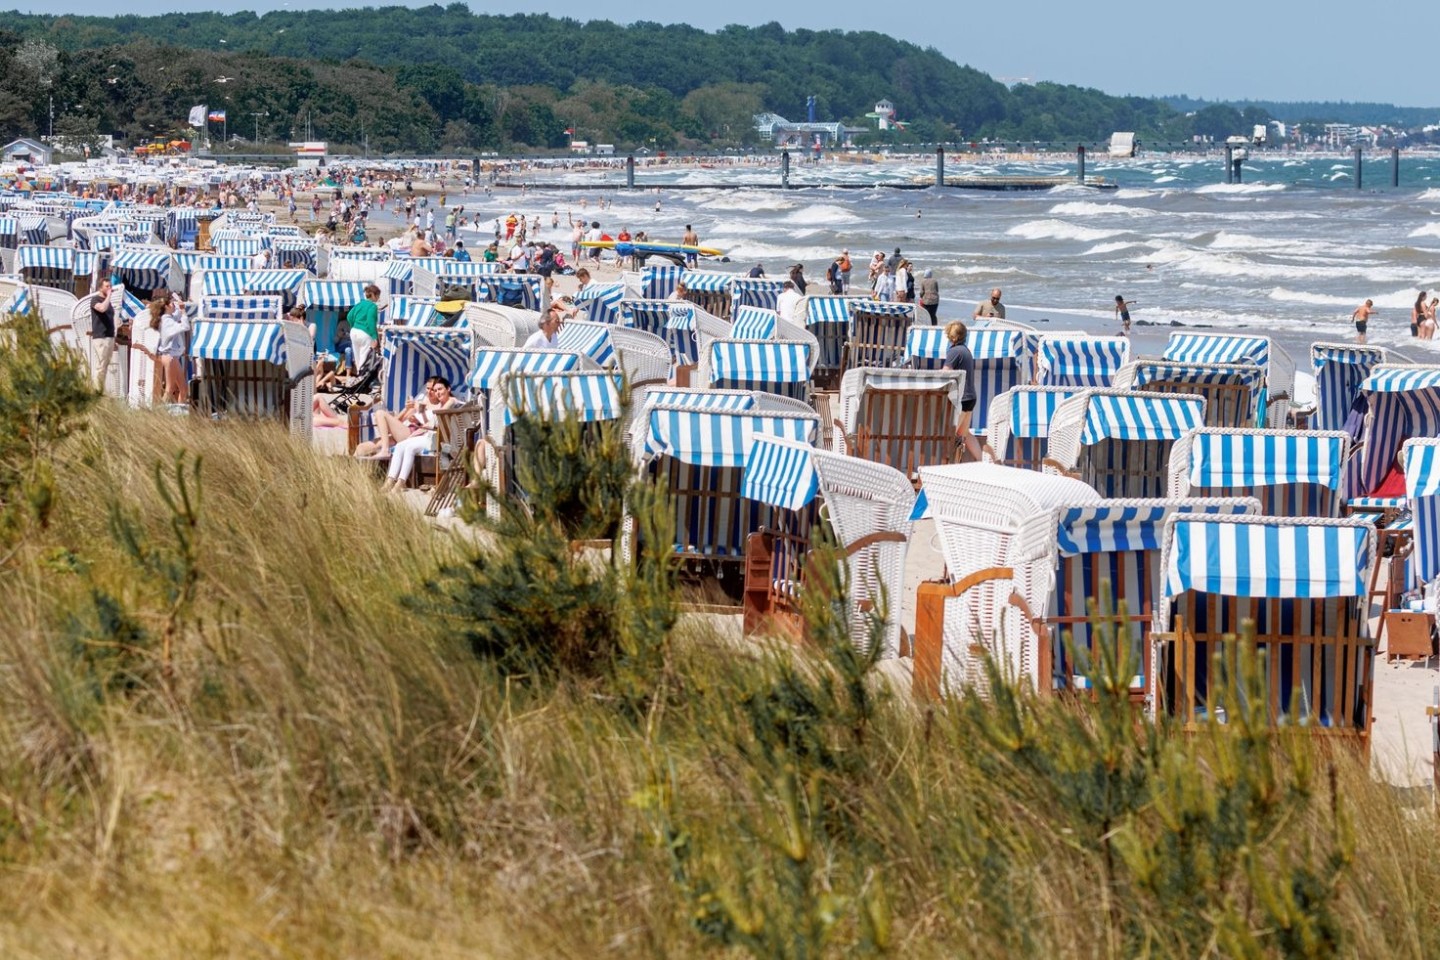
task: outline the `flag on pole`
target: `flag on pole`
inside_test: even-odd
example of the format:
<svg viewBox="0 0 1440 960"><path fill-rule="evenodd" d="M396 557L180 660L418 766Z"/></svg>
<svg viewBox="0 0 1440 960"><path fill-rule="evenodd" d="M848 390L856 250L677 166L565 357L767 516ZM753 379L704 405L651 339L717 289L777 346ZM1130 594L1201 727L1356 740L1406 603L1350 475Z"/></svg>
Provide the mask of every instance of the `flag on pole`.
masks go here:
<svg viewBox="0 0 1440 960"><path fill-rule="evenodd" d="M198 105L191 108L188 121L190 126L201 128L205 125L206 119L206 105Z"/></svg>
<svg viewBox="0 0 1440 960"><path fill-rule="evenodd" d="M208 120L211 122L224 122L226 119L226 113L223 109L216 111L210 111L208 114Z"/></svg>

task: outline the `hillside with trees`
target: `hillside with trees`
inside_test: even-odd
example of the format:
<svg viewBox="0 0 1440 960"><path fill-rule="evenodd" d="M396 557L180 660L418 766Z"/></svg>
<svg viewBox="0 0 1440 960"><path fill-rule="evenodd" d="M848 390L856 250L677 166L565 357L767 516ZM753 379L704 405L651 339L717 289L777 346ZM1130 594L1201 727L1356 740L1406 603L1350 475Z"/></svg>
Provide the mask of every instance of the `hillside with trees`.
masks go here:
<svg viewBox="0 0 1440 960"><path fill-rule="evenodd" d="M1116 129L1134 130L1152 141L1188 139L1191 120L1163 102L1050 83L1009 87L942 54L874 32L785 30L777 24L706 31L678 24L585 22L540 15L476 16L462 3L445 7L286 11L258 14L177 13L151 17L9 16L0 39L0 135L46 131L52 96L58 121L138 137L182 117L195 102L230 112L232 131L274 141L303 135L308 126L318 138L384 152L564 147L567 128L578 138L635 146L703 149L752 143L751 116L761 110L801 119L807 96L816 96L820 117L866 127L865 115L880 98L893 100L910 129L886 138L927 142L996 137L1038 140L1103 139Z"/></svg>

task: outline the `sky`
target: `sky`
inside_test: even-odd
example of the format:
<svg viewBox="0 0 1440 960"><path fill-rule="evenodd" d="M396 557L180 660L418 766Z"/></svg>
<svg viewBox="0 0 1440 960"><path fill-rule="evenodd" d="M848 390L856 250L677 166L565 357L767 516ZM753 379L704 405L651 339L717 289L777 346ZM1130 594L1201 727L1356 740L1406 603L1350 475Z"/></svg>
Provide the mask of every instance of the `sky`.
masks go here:
<svg viewBox="0 0 1440 960"><path fill-rule="evenodd" d="M778 9L771 0L731 0L709 3L606 6L580 0L549 0L523 9L572 18L682 22L710 31L734 22L751 26L777 21L786 28L874 30L929 47L1005 82L1045 80L1094 87L1114 95L1156 96L1182 94L1207 100L1370 101L1417 107L1440 106L1434 55L1426 38L1440 34L1440 4L1432 0L1373 0L1369 3L1311 0L1303 6L1282 0L1170 3L1160 0L1111 0L1107 3L1060 1L958 4L951 0L921 0L900 8L818 0L791 0ZM363 0L328 2L312 0L130 0L119 9L113 0L0 0L0 7L28 12L110 15L120 12L143 15L182 10L253 11L358 6ZM470 2L476 13L514 13L516 5ZM383 5L426 6L414 0L393 0Z"/></svg>

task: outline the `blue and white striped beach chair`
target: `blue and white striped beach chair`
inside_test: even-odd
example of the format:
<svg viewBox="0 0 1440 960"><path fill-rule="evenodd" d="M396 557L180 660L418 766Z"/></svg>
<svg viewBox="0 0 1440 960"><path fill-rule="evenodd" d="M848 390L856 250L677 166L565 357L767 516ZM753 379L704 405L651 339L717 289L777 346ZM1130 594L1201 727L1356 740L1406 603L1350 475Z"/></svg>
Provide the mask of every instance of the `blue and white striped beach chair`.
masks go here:
<svg viewBox="0 0 1440 960"><path fill-rule="evenodd" d="M76 249L68 247L27 245L18 246L16 257L16 269L27 284L61 290L74 294L76 280Z"/></svg>
<svg viewBox="0 0 1440 960"><path fill-rule="evenodd" d="M1282 429L1287 423L1291 395L1294 389L1294 363L1287 353L1267 336L1176 332L1170 334L1162 359L1184 363L1256 365L1264 371L1265 381L1257 412L1257 424Z"/></svg>
<svg viewBox="0 0 1440 960"><path fill-rule="evenodd" d="M340 315L364 299L364 281L315 280L304 281L301 288L300 301L307 309L307 320L316 329L315 344L317 356L336 358L339 354L335 341Z"/></svg>
<svg viewBox="0 0 1440 960"><path fill-rule="evenodd" d="M199 313L201 318L209 320L252 321L263 322L278 322L284 314L283 303L279 296L206 296L199 301Z"/></svg>
<svg viewBox="0 0 1440 960"><path fill-rule="evenodd" d="M902 364L907 344L907 334L915 320L915 304L863 299L852 299L846 302L850 315L850 323L842 359L842 372L861 367L894 367Z"/></svg>
<svg viewBox="0 0 1440 960"><path fill-rule="evenodd" d="M744 497L741 491L744 464L757 435L764 434L811 444L818 438L819 417L812 412L740 411L656 403L646 406L646 427L631 438L644 475L668 492L676 513L674 553L685 560L738 561L744 557L747 537L774 520L774 507ZM634 549L633 528L626 537L630 549Z"/></svg>
<svg viewBox="0 0 1440 960"><path fill-rule="evenodd" d="M1157 710L1171 714L1189 730L1208 720L1224 722L1229 711L1243 709L1238 702L1224 703L1225 680L1214 672L1223 636L1240 634L1245 621L1254 621L1256 668L1262 675L1270 723L1305 727L1317 734L1351 736L1367 742L1372 713L1374 644L1369 635L1367 591L1375 558L1375 526L1364 519L1172 516L1166 523L1162 549L1162 595L1155 618L1153 663Z"/></svg>
<svg viewBox="0 0 1440 960"><path fill-rule="evenodd" d="M817 338L818 352L815 374L817 386L826 389L833 389L837 383L843 361L844 347L848 337L850 316L847 297L827 295L809 295L802 300L806 328Z"/></svg>
<svg viewBox="0 0 1440 960"><path fill-rule="evenodd" d="M1409 506L1408 524L1413 544L1409 560L1407 583L1409 587L1416 588L1430 584L1440 577L1440 439L1413 439L1404 445L1404 460L1406 475L1406 489Z"/></svg>
<svg viewBox="0 0 1440 960"><path fill-rule="evenodd" d="M313 239L298 238L276 238L272 244L273 266L277 268L302 269L314 274L320 274L321 268L318 253L318 245Z"/></svg>
<svg viewBox="0 0 1440 960"><path fill-rule="evenodd" d="M441 301L437 298L431 297L424 298L410 295L394 295L390 300L382 315L382 322L389 325L401 325L409 327L437 327L445 325L445 318L436 311L435 307Z"/></svg>
<svg viewBox="0 0 1440 960"><path fill-rule="evenodd" d="M308 330L299 323L275 320L263 322L202 319L195 322L189 355L197 362L199 382L193 392L200 412L212 416L277 419L286 424L294 437L309 440L313 426L312 403L315 391L310 360L314 349Z"/></svg>
<svg viewBox="0 0 1440 960"><path fill-rule="evenodd" d="M835 452L885 464L914 480L920 467L956 462L957 436L965 374L961 371L860 368L845 372L838 395L838 414L833 435Z"/></svg>
<svg viewBox="0 0 1440 960"><path fill-rule="evenodd" d="M1056 509L1056 580L1046 610L1048 652L1042 645L1042 676L1048 670L1053 677L1052 689L1088 689L1100 654L1095 645L1101 639L1091 627L1092 614L1101 613L1113 631L1115 663L1127 662L1135 672L1130 683L1132 700L1146 699L1151 653L1149 637L1159 596L1161 540L1166 519L1173 514L1255 515L1260 504L1252 498L1196 498L1106 500L1092 501Z"/></svg>
<svg viewBox="0 0 1440 960"><path fill-rule="evenodd" d="M982 454L988 462L1040 471L1047 454L1050 426L1056 407L1081 391L1075 387L1041 387L1021 385L1003 393L991 403Z"/></svg>
<svg viewBox="0 0 1440 960"><path fill-rule="evenodd" d="M585 309L588 321L609 325L622 322L620 307L621 301L633 293L623 281L615 283L591 283L577 293L574 298L575 304Z"/></svg>
<svg viewBox="0 0 1440 960"><path fill-rule="evenodd" d="M684 298L717 318L728 321L731 317L732 297L732 284L737 278L735 274L712 271L691 270L686 269L680 279L685 285Z"/></svg>
<svg viewBox="0 0 1440 960"><path fill-rule="evenodd" d="M502 306L508 306L531 311L540 311L542 278L536 275L516 274L482 274L473 277L477 297ZM421 289L417 282L417 292Z"/></svg>
<svg viewBox="0 0 1440 960"><path fill-rule="evenodd" d="M640 289L639 298L645 300L665 300L671 296L684 271L684 267L668 264L666 265L645 265L640 270Z"/></svg>
<svg viewBox="0 0 1440 960"><path fill-rule="evenodd" d="M735 316L735 311L743 307L753 307L772 311L776 311L779 296L783 289L784 279L738 277L734 277L730 286L732 301L732 321ZM786 320L794 322L797 318L785 316Z"/></svg>
<svg viewBox="0 0 1440 960"><path fill-rule="evenodd" d="M1104 388L1109 386L1129 358L1130 342L1127 337L1093 337L1084 335L1050 334L1039 337L1035 357L1035 386L1088 387Z"/></svg>
<svg viewBox="0 0 1440 960"><path fill-rule="evenodd" d="M777 330L777 316L774 310L745 305L737 305L733 308L729 337L738 340L776 340Z"/></svg>
<svg viewBox="0 0 1440 960"><path fill-rule="evenodd" d="M473 335L466 330L416 328L405 326L386 326L381 330L382 364L381 404L386 410L399 411L410 400L422 393L427 379L440 375L448 381L455 396L463 401L471 394L466 382L473 368L476 350Z"/></svg>
<svg viewBox="0 0 1440 960"><path fill-rule="evenodd" d="M1410 439L1440 437L1440 366L1383 364L1375 367L1360 386L1367 408L1361 440L1347 459L1342 487L1349 510L1391 516L1405 508L1405 497L1373 495L1392 468L1405 441Z"/></svg>
<svg viewBox="0 0 1440 960"><path fill-rule="evenodd" d="M539 327L539 316L537 312L520 308L507 307L487 302L467 303L463 309L460 325L470 328L482 342L492 347L504 349L520 347Z"/></svg>
<svg viewBox="0 0 1440 960"><path fill-rule="evenodd" d="M1169 458L1173 444L1187 432L1203 425L1205 403L1202 398L1175 394L1159 394L1137 391L1085 390L1059 405L1052 416L1044 469L1081 479L1107 498L1155 498L1167 496L1169 485Z"/></svg>
<svg viewBox="0 0 1440 960"><path fill-rule="evenodd" d="M1173 445L1169 464L1170 496L1223 496L1252 495L1259 500L1262 515L1281 517L1338 517L1342 504L1340 492L1344 460L1350 440L1342 431L1306 432L1251 429L1237 430L1206 428L1188 433Z"/></svg>
<svg viewBox="0 0 1440 960"><path fill-rule="evenodd" d="M1364 382L1376 366L1387 361L1387 352L1383 347L1341 343L1317 343L1311 346L1311 364L1315 382L1315 409L1310 421L1310 428L1320 430L1342 430Z"/></svg>
<svg viewBox="0 0 1440 960"><path fill-rule="evenodd" d="M1127 364L1116 374L1114 388L1203 396L1206 401L1206 426L1223 428L1243 428L1255 426L1261 415L1261 405L1265 390L1264 368L1254 364L1195 363L1174 361L1140 359Z"/></svg>
<svg viewBox="0 0 1440 960"><path fill-rule="evenodd" d="M155 290L162 289L180 290L183 286L183 278L170 250L163 248L121 248L112 257L109 267L110 273L118 277L127 290L137 291L144 298L149 299Z"/></svg>
<svg viewBox="0 0 1440 960"><path fill-rule="evenodd" d="M175 263L180 272L183 287L181 291L187 300L193 300L204 295L202 286L197 281L197 275L214 271L231 271L248 272L251 266L248 258L240 257L228 257L205 253L177 252L174 256Z"/></svg>

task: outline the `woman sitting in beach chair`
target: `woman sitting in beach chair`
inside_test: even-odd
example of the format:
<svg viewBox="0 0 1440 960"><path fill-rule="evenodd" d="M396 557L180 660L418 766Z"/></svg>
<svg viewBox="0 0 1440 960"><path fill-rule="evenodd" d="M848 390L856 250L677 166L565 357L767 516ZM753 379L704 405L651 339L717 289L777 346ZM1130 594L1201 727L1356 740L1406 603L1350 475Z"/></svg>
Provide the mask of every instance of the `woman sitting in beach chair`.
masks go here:
<svg viewBox="0 0 1440 960"><path fill-rule="evenodd" d="M424 394L407 403L398 416L382 409L375 412L375 427L378 439L370 444L362 444L357 450L357 456L390 461L384 492L398 491L408 482L418 456L431 453L436 429L436 411L449 409L458 403L446 378L435 375L427 381Z"/></svg>

